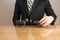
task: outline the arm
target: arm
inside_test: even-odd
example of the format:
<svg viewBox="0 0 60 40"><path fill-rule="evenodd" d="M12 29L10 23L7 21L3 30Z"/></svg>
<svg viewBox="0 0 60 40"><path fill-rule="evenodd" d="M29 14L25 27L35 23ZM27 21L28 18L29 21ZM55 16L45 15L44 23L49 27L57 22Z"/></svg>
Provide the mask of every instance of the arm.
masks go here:
<svg viewBox="0 0 60 40"><path fill-rule="evenodd" d="M40 19L37 23L42 26L46 26L50 24L53 25L54 25L56 18L57 17L54 12L52 8L51 7L49 0L46 0L45 9L46 15L48 16L44 16L41 20Z"/></svg>
<svg viewBox="0 0 60 40"><path fill-rule="evenodd" d="M54 25L55 21L57 17L54 12L50 4L49 0L46 1L45 11L47 16L52 16L54 19L51 24L52 25Z"/></svg>
<svg viewBox="0 0 60 40"><path fill-rule="evenodd" d="M19 9L19 5L18 0L16 0L15 7L13 18L13 24L16 25L17 24L16 21L19 20L20 20L20 16Z"/></svg>

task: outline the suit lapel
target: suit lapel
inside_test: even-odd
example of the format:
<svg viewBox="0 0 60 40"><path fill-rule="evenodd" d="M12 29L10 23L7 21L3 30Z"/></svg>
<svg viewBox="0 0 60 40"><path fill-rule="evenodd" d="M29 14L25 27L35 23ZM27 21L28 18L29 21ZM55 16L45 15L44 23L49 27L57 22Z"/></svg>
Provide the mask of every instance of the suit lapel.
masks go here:
<svg viewBox="0 0 60 40"><path fill-rule="evenodd" d="M22 3L23 3L23 7L28 14L28 12L27 1L28 0L23 0Z"/></svg>
<svg viewBox="0 0 60 40"><path fill-rule="evenodd" d="M32 13L34 11L39 4L40 1L38 0L34 0L33 8L32 9ZM22 0L23 6L27 13L28 13L27 1L28 0Z"/></svg>
<svg viewBox="0 0 60 40"><path fill-rule="evenodd" d="M33 11L33 10L37 9L36 8L39 4L39 0L34 0L33 8L32 9L32 13Z"/></svg>

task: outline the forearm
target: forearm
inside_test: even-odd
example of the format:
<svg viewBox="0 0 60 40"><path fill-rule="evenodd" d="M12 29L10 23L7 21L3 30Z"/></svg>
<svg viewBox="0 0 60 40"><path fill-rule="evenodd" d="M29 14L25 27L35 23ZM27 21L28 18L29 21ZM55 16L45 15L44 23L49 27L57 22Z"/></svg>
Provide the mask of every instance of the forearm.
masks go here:
<svg viewBox="0 0 60 40"><path fill-rule="evenodd" d="M51 24L52 25L54 25L55 22L57 17L55 13L54 14L54 10L53 10L49 1L49 0L46 1L45 11L47 16L52 16L54 19Z"/></svg>

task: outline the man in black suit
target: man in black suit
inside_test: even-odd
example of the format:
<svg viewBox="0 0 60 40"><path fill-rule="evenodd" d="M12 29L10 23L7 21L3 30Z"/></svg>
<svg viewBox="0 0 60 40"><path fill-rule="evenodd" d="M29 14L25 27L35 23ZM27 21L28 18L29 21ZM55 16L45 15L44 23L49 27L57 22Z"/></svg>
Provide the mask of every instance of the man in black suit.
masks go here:
<svg viewBox="0 0 60 40"><path fill-rule="evenodd" d="M55 22L57 16L55 14L50 4L49 0L34 0L33 4L32 9L29 13L29 11L27 3L27 0L16 0L15 9L13 19L13 24L16 25L17 25L17 21L21 19L23 20L26 19L29 21L25 23L27 24L25 25L34 25L38 24L42 26L46 26L50 24L53 25ZM46 13L46 16L44 16L44 13ZM31 24L30 22L31 20Z"/></svg>

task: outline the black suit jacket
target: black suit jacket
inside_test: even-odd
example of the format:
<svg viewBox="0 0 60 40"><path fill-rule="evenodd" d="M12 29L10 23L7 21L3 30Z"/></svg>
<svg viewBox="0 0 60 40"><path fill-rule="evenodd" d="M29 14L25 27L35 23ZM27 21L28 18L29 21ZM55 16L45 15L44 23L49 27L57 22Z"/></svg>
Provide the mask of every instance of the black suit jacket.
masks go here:
<svg viewBox="0 0 60 40"><path fill-rule="evenodd" d="M16 21L19 20L20 20L20 14L22 14L22 19L29 18L34 21L39 20L42 18L43 18L45 12L47 16L53 16L54 17L54 21L50 24L54 24L55 21L57 16L55 14L50 4L49 0L34 0L33 8L32 9L30 18L28 15L29 15L28 10L27 4L27 0L16 0L15 8L14 13L13 20L13 24L16 25Z"/></svg>

